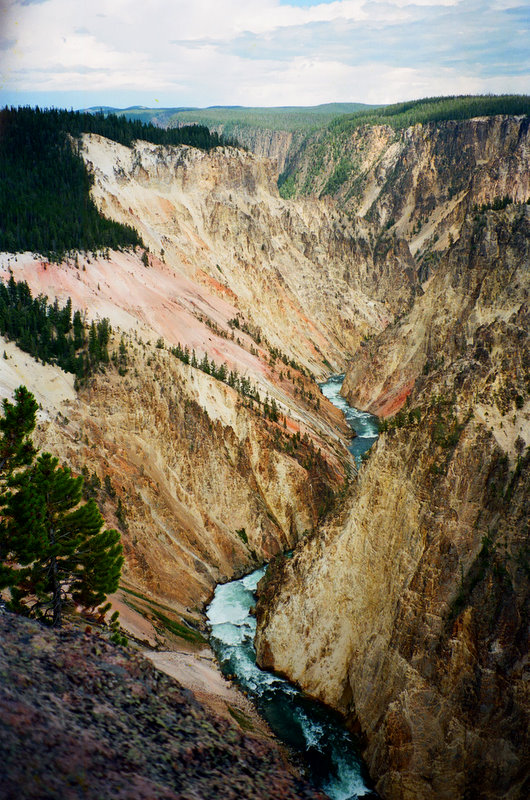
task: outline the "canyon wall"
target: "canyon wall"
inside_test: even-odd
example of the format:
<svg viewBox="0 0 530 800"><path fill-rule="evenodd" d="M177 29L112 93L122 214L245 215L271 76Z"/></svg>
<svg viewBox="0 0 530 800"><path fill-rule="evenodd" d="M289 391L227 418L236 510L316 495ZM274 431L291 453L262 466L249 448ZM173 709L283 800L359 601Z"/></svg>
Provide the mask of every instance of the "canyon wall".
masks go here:
<svg viewBox="0 0 530 800"><path fill-rule="evenodd" d="M38 365L11 343L3 343L2 396L24 382L41 403L36 442L90 477L108 524L121 527L126 557L123 582L132 591L167 603L192 625L216 583L242 573L301 541L291 560L275 559L258 604L258 654L263 665L280 671L346 715L359 734L370 771L385 799L503 797L510 800L527 795L528 669L528 526L529 361L528 346L529 239L528 132L528 120L500 118L418 126L399 133L383 126L358 130L332 148L326 138L309 140L300 153L290 190L309 196L288 200L278 196L275 164L231 147L202 152L188 147L162 147L139 141L130 149L92 134L84 137L81 151L94 178L93 195L103 214L137 227L149 251L78 254L53 265L29 254L0 256L1 275L27 281L34 295L71 300L87 321L108 316L113 328L112 349L126 348L126 369L109 368L75 389L72 379L53 366ZM320 393L314 382L348 366L344 391L354 404L391 416L361 473L346 491L353 461L344 447L348 433L339 414ZM177 344L245 379L255 395L251 396L176 357Z"/></svg>
<svg viewBox="0 0 530 800"><path fill-rule="evenodd" d="M113 327L112 349L117 353L123 341L128 365L122 372L112 365L75 391L72 379L53 366L42 367L8 342L0 382L3 397L24 382L43 405L35 441L90 477L108 525L121 527L126 559L123 577L128 588L160 599L194 620L218 582L243 573L293 544L316 525L352 463L344 444L349 434L338 411L321 395L308 370L323 375L327 364L344 365L340 315L349 317L346 336L357 342L364 332L381 329L390 317L387 309L344 281L342 259L349 240L338 231L334 209L324 203L288 204L278 197L271 165L241 151L224 148L208 154L188 148L162 148L139 142L134 150L95 136L85 137L86 155L95 178L94 195L104 211L139 228L151 251L73 254L60 264L48 263L29 254L0 257L1 277L27 281L34 296L42 294L80 309L87 323L107 316ZM178 345L247 382L245 393L178 359L170 350ZM102 489L106 477L112 482L114 496ZM120 501L125 520L116 513Z"/></svg>
<svg viewBox="0 0 530 800"><path fill-rule="evenodd" d="M529 118L523 117L494 116L468 120L425 123L397 131L388 126L365 126L352 129L330 126L304 141L292 154L288 169L291 196L333 196L339 206L352 218L362 218L366 224L366 238L376 261L398 243L414 256L419 282L423 284L436 267L441 253L459 237L461 228L477 206L505 197L517 202L525 202L530 196Z"/></svg>
<svg viewBox="0 0 530 800"><path fill-rule="evenodd" d="M418 268L419 291L393 324L361 346L348 371L343 390L351 403L389 417L340 514L296 549L293 559L275 563L258 604L257 654L261 664L285 674L309 692L343 712L358 733L376 787L384 798L522 798L527 796L530 705L528 693L529 532L528 469L530 434L529 367L530 213L525 203L494 204L506 192L527 199L528 126L524 121L499 119L439 126L458 129L457 142L475 142L471 168L459 170L458 151L445 150L448 171L451 165L462 191L454 237L439 245L428 276ZM418 152L436 145L420 127L405 134ZM379 216L394 195L390 182L371 203ZM407 207L406 175L397 169L392 187L404 180L402 193L395 192L394 203ZM429 213L442 229L447 221L437 199ZM420 198L424 203L443 186L436 179ZM431 162L431 175L442 174L440 150ZM418 176L422 159L411 160L410 169Z"/></svg>
<svg viewBox="0 0 530 800"><path fill-rule="evenodd" d="M94 195L102 211L114 219L134 224L154 254L161 255L177 274L184 274L231 303L257 328L266 332L268 340L319 376L326 374L322 353L335 370L345 365L344 353L355 351L362 337L383 329L392 317L392 311L410 298L412 290L410 255L394 259L391 265L392 281L384 282L388 289L374 299L372 289L376 280L361 237L333 203L315 200L286 201L279 197L273 165L240 150L220 147L208 153L185 147L160 147L139 141L131 150L93 135L85 137L84 156L95 177ZM391 309L384 303L391 298Z"/></svg>
<svg viewBox="0 0 530 800"><path fill-rule="evenodd" d="M283 172L290 152L297 147L304 138L304 132L285 130L275 130L247 125L233 123L228 125L209 126L211 130L234 140L250 151L259 158L269 159L274 161L278 173Z"/></svg>

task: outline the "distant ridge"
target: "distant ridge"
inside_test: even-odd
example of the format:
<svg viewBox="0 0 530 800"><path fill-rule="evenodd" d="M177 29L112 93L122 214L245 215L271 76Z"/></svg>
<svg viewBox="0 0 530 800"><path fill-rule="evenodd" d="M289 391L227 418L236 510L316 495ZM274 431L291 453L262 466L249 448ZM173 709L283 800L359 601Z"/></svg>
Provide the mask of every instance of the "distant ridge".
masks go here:
<svg viewBox="0 0 530 800"><path fill-rule="evenodd" d="M183 107L157 108L148 108L144 106L132 106L122 109L105 106L98 106L85 109L89 113L115 114L120 117L152 123L158 127L180 127L191 124L202 124L212 128L223 126L225 133L230 133L233 126L246 126L273 130L296 131L309 131L326 125L336 118L346 114L354 114L360 111L369 112L382 107L378 105L369 105L361 103L342 103L338 102L309 106L249 107L237 105L215 105L205 108Z"/></svg>

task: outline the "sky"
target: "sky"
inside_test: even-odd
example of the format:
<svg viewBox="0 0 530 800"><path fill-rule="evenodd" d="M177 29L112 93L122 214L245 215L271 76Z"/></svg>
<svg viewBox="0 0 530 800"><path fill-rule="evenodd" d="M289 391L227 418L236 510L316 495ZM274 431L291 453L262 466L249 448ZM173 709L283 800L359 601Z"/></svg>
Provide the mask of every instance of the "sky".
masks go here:
<svg viewBox="0 0 530 800"><path fill-rule="evenodd" d="M530 0L293 0L40 0L0 0L0 105L32 105L83 108L94 106L203 107L213 105L277 106L346 102L385 103L447 94L530 93Z"/></svg>

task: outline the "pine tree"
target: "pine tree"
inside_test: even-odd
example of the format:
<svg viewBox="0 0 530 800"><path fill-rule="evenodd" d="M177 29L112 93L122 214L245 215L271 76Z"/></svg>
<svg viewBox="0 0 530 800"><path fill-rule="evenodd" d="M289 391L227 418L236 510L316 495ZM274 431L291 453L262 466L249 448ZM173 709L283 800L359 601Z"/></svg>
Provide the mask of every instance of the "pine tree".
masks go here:
<svg viewBox="0 0 530 800"><path fill-rule="evenodd" d="M15 403L11 403L7 398L3 400L4 415L0 420L0 516L0 584L0 588L12 585L19 575L16 569L16 565L8 558L10 550L6 521L3 517L3 510L10 496L8 485L14 470L20 467L30 465L36 453L30 435L34 428L36 420L37 404L34 397L24 386L20 386L15 391L14 395Z"/></svg>
<svg viewBox="0 0 530 800"><path fill-rule="evenodd" d="M0 479L18 467L30 464L36 452L31 441L30 436L35 426L38 405L34 397L25 386L19 386L14 393L15 404L6 399L3 400L4 415L0 420Z"/></svg>
<svg viewBox="0 0 530 800"><path fill-rule="evenodd" d="M53 627L61 626L64 603L68 596L86 608L94 608L104 602L107 595L117 589L123 560L119 533L114 530L101 531L103 519L93 499L82 505L83 477L74 478L68 466L59 466L57 458L44 452L35 463L13 479L10 485L16 490L9 494L4 510L10 558L22 566L15 586L11 586L12 608L46 620L51 615Z"/></svg>
<svg viewBox="0 0 530 800"><path fill-rule="evenodd" d="M82 504L83 477L74 478L68 466L58 466L58 459L45 452L33 463L36 453L30 435L35 425L37 406L34 396L21 385L14 393L15 402L3 401L4 416L0 418L0 589L9 588L11 595L10 608L45 619L51 615L54 627L61 624L64 601L68 597L87 608L93 608L105 601L106 596L117 589L123 559L119 533L114 530L101 531L103 520L94 500Z"/></svg>

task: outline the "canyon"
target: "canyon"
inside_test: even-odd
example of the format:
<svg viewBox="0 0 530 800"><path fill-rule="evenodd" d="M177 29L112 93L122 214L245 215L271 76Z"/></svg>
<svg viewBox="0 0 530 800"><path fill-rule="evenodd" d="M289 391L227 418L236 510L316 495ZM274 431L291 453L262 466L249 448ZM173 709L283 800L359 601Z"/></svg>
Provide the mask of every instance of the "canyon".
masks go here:
<svg viewBox="0 0 530 800"><path fill-rule="evenodd" d="M216 585L273 561L259 588L256 644L260 666L275 670L342 713L357 735L378 793L385 798L524 797L528 792L528 601L529 288L530 176L528 117L497 117L417 125L398 132L388 126L367 126L329 140L330 132L298 139L254 142L258 155L227 146L209 152L137 141L131 149L94 134L85 134L79 149L94 179L92 194L102 214L138 229L147 250L72 255L56 265L30 253L0 255L0 276L26 281L34 294L71 302L88 320L110 318L113 348L128 353L124 375L111 368L79 386L56 366L39 364L6 341L0 379L2 397L24 382L41 403L35 442L69 463L75 471L109 478L116 492L98 495L107 524L121 528L126 560L118 598L123 620L151 645L176 648L176 641L154 613L163 606L186 631L204 632L204 608ZM381 436L359 471L346 447L349 433L340 413L320 392L316 382L346 371L343 393L350 403L382 418ZM175 357L177 345L246 378L260 400ZM280 161L290 183L289 197L281 197L276 186ZM117 518L117 499L124 507L126 520ZM279 555L294 548L292 560Z"/></svg>
<svg viewBox="0 0 530 800"><path fill-rule="evenodd" d="M383 798L524 797L528 788L528 449L529 433L528 370L529 212L524 202L493 210L486 186L494 185L494 196L511 190L526 196L528 172L525 122L481 120L460 127L460 141L480 141L483 154L490 134L513 137L510 158L525 157L512 172L504 165L479 162L468 174L459 171L458 180L468 179L450 216L441 213L436 195L445 187L438 161L431 158L431 146L452 131L420 132L419 143L409 131L405 151L414 141L415 159L394 151L398 187L417 185L428 160L431 182L422 179L423 227L440 235L424 253L434 255L424 279L412 303L380 334L362 344L348 368L342 392L351 403L388 419L340 514L270 574L258 606L257 650L260 664L288 676L312 694L345 713L363 741L363 752ZM379 219L390 212L399 236L422 206L399 190L389 198L382 190L369 207ZM373 192L368 174L365 191Z"/></svg>

